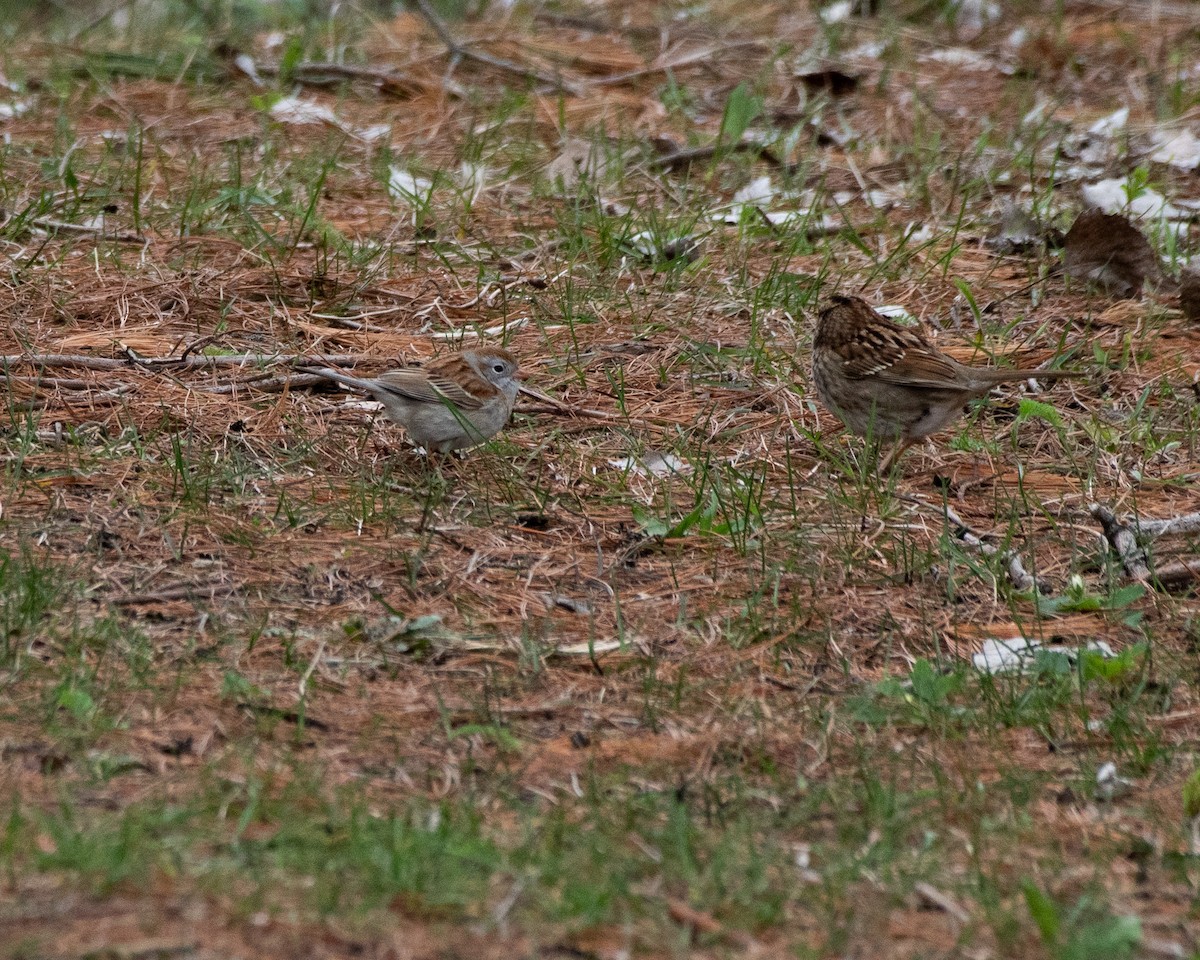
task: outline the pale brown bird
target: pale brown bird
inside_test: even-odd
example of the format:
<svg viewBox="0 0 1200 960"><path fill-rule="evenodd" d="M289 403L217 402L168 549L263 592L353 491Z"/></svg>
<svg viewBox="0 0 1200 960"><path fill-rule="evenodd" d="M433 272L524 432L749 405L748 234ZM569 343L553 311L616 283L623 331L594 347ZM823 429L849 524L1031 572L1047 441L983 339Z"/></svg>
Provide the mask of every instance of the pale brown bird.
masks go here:
<svg viewBox="0 0 1200 960"><path fill-rule="evenodd" d="M443 453L478 445L498 433L509 420L520 388L519 361L506 350L499 348L480 348L449 355L422 366L388 371L375 378L358 378L327 368L300 368L369 394L382 403L388 418L403 426L414 443L431 451Z"/></svg>
<svg viewBox="0 0 1200 960"><path fill-rule="evenodd" d="M895 324L857 297L835 296L819 313L813 349L813 378L819 398L853 433L898 441L898 445L879 468L886 473L908 446L937 432L958 418L970 400L983 396L998 383L1031 379L1055 380L1084 375L1060 370L983 368L963 365L939 351L918 332Z"/></svg>

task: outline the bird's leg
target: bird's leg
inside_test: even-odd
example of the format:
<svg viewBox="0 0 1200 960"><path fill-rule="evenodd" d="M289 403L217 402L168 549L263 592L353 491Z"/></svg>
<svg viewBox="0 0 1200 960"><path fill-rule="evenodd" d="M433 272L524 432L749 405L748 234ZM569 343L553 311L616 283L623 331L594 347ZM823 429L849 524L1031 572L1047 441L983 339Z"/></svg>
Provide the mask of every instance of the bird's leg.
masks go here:
<svg viewBox="0 0 1200 960"><path fill-rule="evenodd" d="M900 439L897 443L893 450L881 464L879 470L880 474L888 474L904 452L916 442L914 440L904 439Z"/></svg>

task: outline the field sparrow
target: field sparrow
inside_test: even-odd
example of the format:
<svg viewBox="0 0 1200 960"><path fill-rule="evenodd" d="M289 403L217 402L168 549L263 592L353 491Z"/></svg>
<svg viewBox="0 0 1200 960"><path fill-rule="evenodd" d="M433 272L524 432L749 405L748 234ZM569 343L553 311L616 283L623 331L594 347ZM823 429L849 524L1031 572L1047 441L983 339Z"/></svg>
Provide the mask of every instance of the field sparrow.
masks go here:
<svg viewBox="0 0 1200 960"><path fill-rule="evenodd" d="M413 442L429 450L442 453L478 445L499 432L510 418L520 386L518 361L510 352L499 348L482 348L446 356L422 366L388 371L371 380L349 376L328 368L304 368L305 372L316 374L369 394L382 403L389 418L404 427Z"/></svg>
<svg viewBox="0 0 1200 960"><path fill-rule="evenodd" d="M987 393L996 384L1033 378L1053 380L1084 375L1060 370L982 368L963 365L939 351L918 332L895 324L857 297L834 296L819 314L813 349L813 378L819 398L855 434L898 440L898 446L880 467L884 473L910 445L948 426L962 414L968 402Z"/></svg>

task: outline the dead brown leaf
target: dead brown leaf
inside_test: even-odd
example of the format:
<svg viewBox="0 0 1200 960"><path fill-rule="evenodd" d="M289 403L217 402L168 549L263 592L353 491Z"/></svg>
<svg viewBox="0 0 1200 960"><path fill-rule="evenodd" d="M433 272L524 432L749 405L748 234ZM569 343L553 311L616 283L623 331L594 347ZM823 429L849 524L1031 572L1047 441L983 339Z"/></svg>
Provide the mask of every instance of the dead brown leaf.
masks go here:
<svg viewBox="0 0 1200 960"><path fill-rule="evenodd" d="M1191 267L1183 268L1181 275L1180 295L1181 307L1186 318L1193 323L1200 321L1200 270Z"/></svg>
<svg viewBox="0 0 1200 960"><path fill-rule="evenodd" d="M1146 282L1157 283L1162 274L1159 258L1142 232L1121 214L1107 214L1092 208L1080 214L1066 236L1063 259L1067 274L1074 279L1095 283L1111 295L1123 298L1137 296Z"/></svg>

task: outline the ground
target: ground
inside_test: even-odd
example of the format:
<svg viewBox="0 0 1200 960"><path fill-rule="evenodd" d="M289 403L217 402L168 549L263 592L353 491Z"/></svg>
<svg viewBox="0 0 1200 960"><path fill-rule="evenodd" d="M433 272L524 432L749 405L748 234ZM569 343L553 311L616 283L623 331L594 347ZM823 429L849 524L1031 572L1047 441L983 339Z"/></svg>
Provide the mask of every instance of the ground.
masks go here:
<svg viewBox="0 0 1200 960"><path fill-rule="evenodd" d="M1153 537L1150 523L1200 510L1200 328L1173 288L1192 250L1196 172L1160 146L1200 117L1200 34L1191 4L897 2L863 5L632 2L410 6L167 2L29 6L11 17L4 56L2 344L7 380L0 448L0 958L1124 957L1190 957L1200 950L1196 861L1184 795L1200 737L1197 529ZM963 363L1061 364L1088 374L1077 382L1008 385L882 476L876 447L846 433L814 395L808 366L816 310L835 291L898 307ZM523 398L507 430L466 456L425 456L367 400L292 369L296 357L368 374L483 342L508 346L543 399ZM1162 194L1183 211L1136 216L1165 274L1126 300L1063 271L1059 245L1094 183L1118 177L1133 202ZM990 672L978 655L1020 638L1054 648ZM1141 541L1147 574L1099 519L1105 509ZM999 227L1011 205L1034 214L1034 236L1014 239Z"/></svg>

